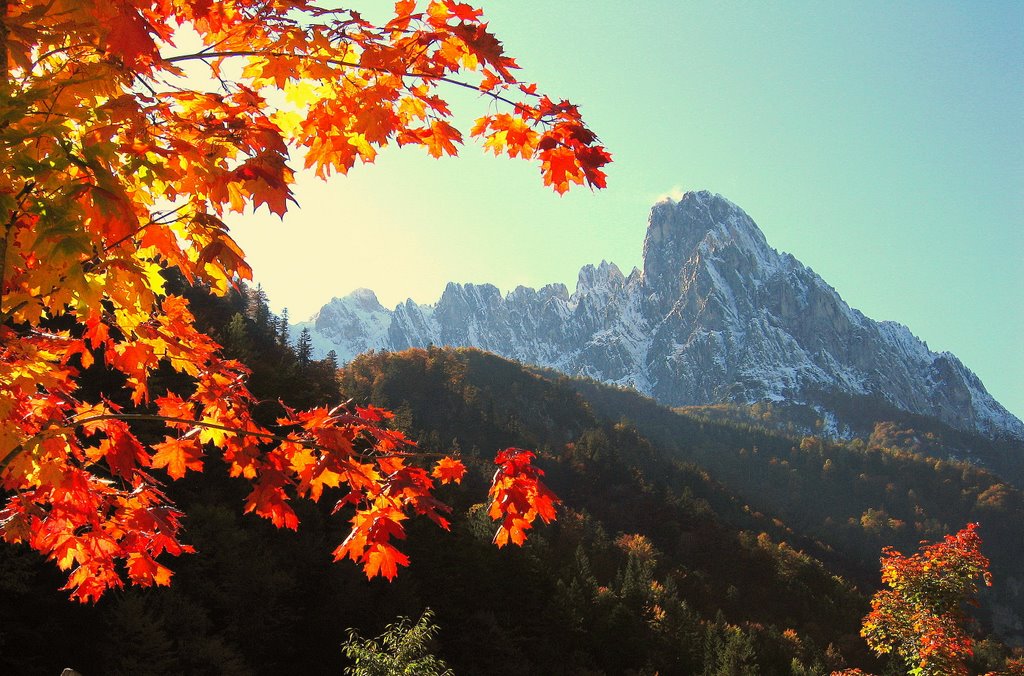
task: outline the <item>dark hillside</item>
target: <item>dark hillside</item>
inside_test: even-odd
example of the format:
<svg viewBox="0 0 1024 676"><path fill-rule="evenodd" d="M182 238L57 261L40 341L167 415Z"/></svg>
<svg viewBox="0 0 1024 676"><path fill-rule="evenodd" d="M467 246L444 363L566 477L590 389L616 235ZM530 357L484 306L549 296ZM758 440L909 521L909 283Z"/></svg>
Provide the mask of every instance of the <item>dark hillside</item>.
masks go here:
<svg viewBox="0 0 1024 676"><path fill-rule="evenodd" d="M721 585L710 593L721 609L728 609L729 586L758 575L752 568L732 569L736 551L715 549L722 538L701 532L708 524L750 532L764 532L775 541L785 541L869 590L877 584L879 551L890 544L911 552L922 539L936 540L972 521L979 521L998 584L985 599L985 617L1006 637L1016 640L1022 600L1014 591L1022 577L1020 520L1024 513L1019 491L971 464L941 460L883 443L895 435L883 425L870 442L830 443L811 437L796 439L751 426L718 422L677 414L629 391L563 377L542 377L503 359L471 349L449 350L430 349L362 356L344 373L343 390L358 395L383 397L379 403L400 408L430 399L422 378L394 378L399 368L415 368L416 374L435 372L434 392L446 373L458 375L444 384L445 401L458 402L449 417L431 407L429 415L406 419L414 432L453 440L464 450L520 439L545 450L555 465L548 471L570 507L581 506L611 529L635 530L649 537L672 558L707 573ZM674 512L647 519L649 504L642 501L653 493L664 507L682 495L708 508L694 520L693 502ZM565 442L582 427L588 427L573 442ZM763 600L775 609L787 601ZM778 617L757 616L756 621L778 621ZM745 590L736 598L757 598Z"/></svg>
<svg viewBox="0 0 1024 676"><path fill-rule="evenodd" d="M597 415L607 420L629 419L654 443L682 461L697 464L756 509L777 515L796 531L821 543L836 556L823 559L854 581L874 584L880 548L889 545L911 552L921 540L936 540L970 522L979 522L994 575L1000 584L983 599L988 619L1006 639L1024 643L1024 594L1020 593L1024 575L1024 500L1019 490L1001 478L970 463L937 458L927 454L927 435L890 423L877 424L870 438L840 442L811 437L793 438L746 423L719 420L669 410L635 393L583 380L557 377L558 381L579 391Z"/></svg>
<svg viewBox="0 0 1024 676"><path fill-rule="evenodd" d="M630 559L615 561L638 546L645 554L646 595L654 588L668 587L694 617L751 627L770 627L777 637L790 628L819 650L836 641L846 646L857 659L863 657L856 633L866 607L863 597L800 549L821 550L814 542L798 536L782 522L755 512L700 468L670 458L654 446L630 423L601 422L583 398L566 385L550 382L509 361L479 351L430 349L363 355L343 371L341 385L345 395L394 408L412 434L443 451L459 447L478 469L477 485L471 491L482 490L489 471L478 452L512 444L540 449L550 486L564 499L568 512L560 521L537 532L527 552L543 552L540 562L554 570L573 567L582 555L613 615L627 613L615 591L629 571ZM604 607L590 608L591 598L572 612L586 616ZM597 636L585 634L574 643L595 641L594 651L604 642ZM573 577L555 580L559 584L573 586ZM641 642L657 641L649 634Z"/></svg>
<svg viewBox="0 0 1024 676"><path fill-rule="evenodd" d="M15 547L0 548L0 673L51 674L70 664L84 674L339 674L346 665L340 649L350 627L370 637L401 615L417 617L429 606L441 630L430 648L459 674L824 674L848 664L882 672L857 634L882 545L957 528L969 518L980 518L989 555L1008 570L1007 556L996 551L1021 513L1019 493L977 470L885 448L848 448L681 416L626 393L567 380L543 378L517 364L479 351L433 349L361 355L334 380L330 363L311 360L290 348L258 292L247 297L193 301L232 354L245 358L254 372L253 385L271 417L279 399L290 405L333 404L348 398L395 409L395 423L421 440L424 450L459 450L470 471L462 485L443 487L438 496L453 506L451 533L412 519L403 549L413 561L394 582L369 581L350 563L332 564L330 552L346 536L348 514L332 515L330 505L296 504L302 523L298 532L279 531L263 520L240 513L246 489L214 461L204 473L169 484L168 491L188 513L188 539L199 553L166 562L177 572L170 589L127 589L86 608L66 601L53 565ZM536 448L547 483L565 500L556 523L534 529L525 547L498 550L490 543L495 527L482 509L497 449L509 446ZM987 642L977 672L997 668L1006 649ZM1008 573L996 571L997 593L1006 596ZM919 515L908 506L920 495Z"/></svg>

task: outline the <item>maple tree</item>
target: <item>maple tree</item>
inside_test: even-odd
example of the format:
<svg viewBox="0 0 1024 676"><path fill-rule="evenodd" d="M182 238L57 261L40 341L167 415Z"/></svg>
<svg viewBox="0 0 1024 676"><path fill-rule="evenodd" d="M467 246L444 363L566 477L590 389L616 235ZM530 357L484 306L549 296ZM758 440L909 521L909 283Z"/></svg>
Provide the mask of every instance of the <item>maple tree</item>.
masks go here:
<svg viewBox="0 0 1024 676"><path fill-rule="evenodd" d="M164 271L176 268L186 280L221 295L252 274L229 232L224 215L263 207L282 216L292 202L293 156L322 179L368 161L389 144L422 146L431 156L455 155L464 139L441 92L461 87L479 92L487 110L469 129L489 152L538 161L543 182L561 194L574 184L603 188L609 155L570 102L553 100L516 76L517 67L474 7L450 0L398 0L387 21L375 25L353 10L324 8L312 0L23 0L0 0L0 48L4 77L0 87L0 280L0 477L7 500L0 510L0 532L7 542L25 542L70 572L66 589L85 602L128 580L141 585L168 584L172 573L157 557L193 551L179 537L182 516L162 490L161 475L176 479L203 468L207 454L219 452L233 474L253 484L245 509L290 529L298 525L291 498L319 500L325 488L346 489L336 508L353 510L351 533L334 554L360 563L368 576L392 577L409 559L394 546L409 515L424 515L447 529L447 507L430 494L436 483L459 482L466 468L454 458L440 458L429 472L415 443L386 425L391 413L374 407L296 411L283 407L274 427L256 422L244 364L225 358L212 338L198 330L186 299L166 292ZM541 483L529 452L511 448L498 455L489 513L500 523L494 542L519 544L536 518L551 520L557 500ZM88 395L79 385L83 371L99 368L121 375L126 397ZM151 387L156 371L185 375L189 385L158 391ZM162 441L144 443L135 427L156 421L166 428ZM202 44L193 52L173 50L191 40Z"/></svg>
<svg viewBox="0 0 1024 676"><path fill-rule="evenodd" d="M864 618L861 634L878 655L893 653L901 658L911 674L952 676L969 673L964 660L972 654L973 643L964 626L966 620L963 605L976 603L978 579L990 586L989 560L980 552L981 543L976 524L969 524L955 535L947 535L941 543L925 544L917 554L906 556L891 548L884 549L881 561L882 581L888 588L876 592L871 601L872 611ZM859 671L843 672L853 675Z"/></svg>

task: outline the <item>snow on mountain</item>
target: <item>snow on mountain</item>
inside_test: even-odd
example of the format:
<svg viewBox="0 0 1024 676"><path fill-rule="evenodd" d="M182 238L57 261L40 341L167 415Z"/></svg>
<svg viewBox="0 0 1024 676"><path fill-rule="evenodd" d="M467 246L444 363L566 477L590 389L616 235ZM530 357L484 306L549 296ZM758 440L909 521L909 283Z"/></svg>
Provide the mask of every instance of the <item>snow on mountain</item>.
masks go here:
<svg viewBox="0 0 1024 676"><path fill-rule="evenodd" d="M313 341L314 355L321 358L332 349L336 351L340 362L350 361L357 354L373 349L386 349L389 345L389 332L393 314L381 305L373 291L361 287L343 298L334 298L309 320L293 325L290 333L295 338L303 328L309 328Z"/></svg>
<svg viewBox="0 0 1024 676"><path fill-rule="evenodd" d="M369 349L397 350L430 345L473 346L514 359L633 388L670 406L768 401L812 405L835 430L843 425L829 404L829 394L881 397L898 409L935 417L954 427L994 437L1009 436L1024 440L1024 424L999 404L971 371L950 353L934 353L904 326L893 322L875 322L847 305L832 287L791 255L777 252L746 213L721 196L704 191L687 193L677 202L667 198L652 207L645 240L643 269L626 274L609 261L581 268L574 293L559 283L536 289L520 287L503 296L495 286L449 283L436 305L419 305L410 300L390 311L381 306L373 292L363 288L329 302L310 320L294 328L310 327L317 356L334 349L342 363Z"/></svg>

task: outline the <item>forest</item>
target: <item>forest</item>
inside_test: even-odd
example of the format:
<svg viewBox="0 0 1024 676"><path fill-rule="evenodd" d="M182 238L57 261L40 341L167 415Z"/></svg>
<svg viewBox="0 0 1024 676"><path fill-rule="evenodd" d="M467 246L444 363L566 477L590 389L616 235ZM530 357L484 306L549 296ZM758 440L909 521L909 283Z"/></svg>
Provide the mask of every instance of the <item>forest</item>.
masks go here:
<svg viewBox="0 0 1024 676"><path fill-rule="evenodd" d="M6 673L47 674L69 665L86 674L341 673L352 664L342 649L353 630L361 637L377 636L401 618L419 619L426 611L437 632L424 645L456 674L822 674L856 667L877 674L904 673L897 660L879 660L859 635L871 593L879 587L879 555L890 544L910 554L921 540L935 541L969 523L978 522L994 580L968 625L976 639L969 673L1013 673L1013 618L1021 617L1021 600L1011 592L1022 578L1019 530L1022 508L1020 491L977 468L881 444L882 436L842 443L807 437L798 440L756 428L677 414L625 390L549 375L476 350L443 348L363 355L344 368L311 358L257 288L217 298L172 279L189 298L200 325L252 368L251 386L259 399L306 407L350 400L394 409L393 424L418 440L423 451L455 453L469 469L462 483L441 487L439 497L453 507L451 533L412 519L404 545L413 563L393 581L368 580L357 565L331 562L330 543L341 539L349 523L326 506L297 502L302 527L292 533L239 510L248 489L219 462L165 486L187 515L186 537L197 553L175 560L171 587L126 588L87 606L68 601L56 569L26 548L0 547L0 668ZM510 447L536 448L545 481L562 500L556 522L535 529L523 548L493 548L494 529L481 501L493 470L487 449ZM121 385L95 366L84 379L101 392Z"/></svg>

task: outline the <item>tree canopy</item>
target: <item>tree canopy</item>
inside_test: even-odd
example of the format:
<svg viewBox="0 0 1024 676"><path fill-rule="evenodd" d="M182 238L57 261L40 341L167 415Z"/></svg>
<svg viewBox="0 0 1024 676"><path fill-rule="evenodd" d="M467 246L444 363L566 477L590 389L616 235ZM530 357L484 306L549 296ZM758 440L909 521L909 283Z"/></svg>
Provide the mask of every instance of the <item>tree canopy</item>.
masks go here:
<svg viewBox="0 0 1024 676"><path fill-rule="evenodd" d="M881 559L882 581L888 588L876 592L871 601L872 612L865 617L861 634L877 654L895 653L902 659L911 674L968 674L965 659L972 654L973 641L965 629L964 604L977 604L977 581L983 578L985 585L992 585L988 559L980 552L981 540L977 532L977 524L968 524L965 528L937 543L924 545L920 552L908 557L891 548L886 548Z"/></svg>
<svg viewBox="0 0 1024 676"><path fill-rule="evenodd" d="M165 495L162 481L202 470L207 453L220 453L234 475L253 483L244 508L287 528L298 524L291 497L320 498L325 488L347 488L337 507L353 510L351 534L334 552L362 564L367 575L391 577L409 561L391 542L404 536L403 521L411 514L424 515L446 528L445 506L430 494L436 482L459 482L463 468L456 458L440 458L428 468L414 442L386 425L391 413L375 407L264 411L246 386L247 367L224 356L215 340L198 329L187 299L166 290L171 273L221 295L252 274L223 217L262 207L282 216L293 203L294 161L323 178L371 161L388 144L422 146L431 156L456 155L463 140L444 94L460 87L480 93L485 111L467 131L489 151L538 162L543 182L562 194L573 184L603 188L609 155L569 101L552 99L518 77L516 66L475 7L450 0L398 0L386 22L371 23L355 10L329 8L311 0L25 0L0 0L0 154L0 477L7 500L0 510L0 533L7 542L25 542L70 572L66 589L83 602L125 582L168 585L172 573L157 557L192 551L179 537L182 515ZM520 542L536 518L553 519L556 499L541 483L529 450L509 449L499 454L489 513L500 522L496 543ZM86 373L95 374L102 387L82 385Z"/></svg>

